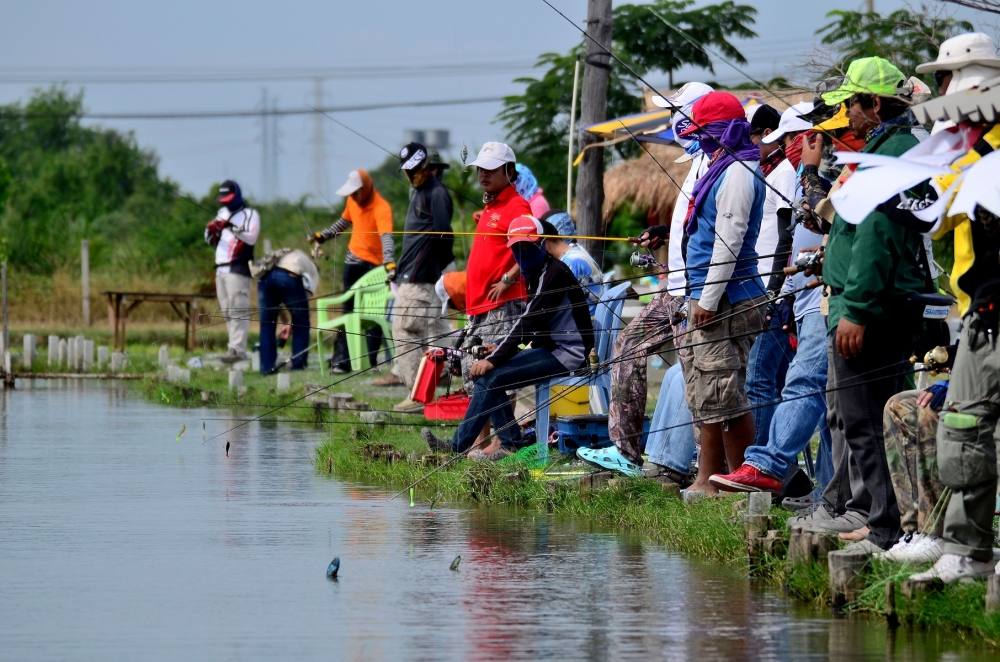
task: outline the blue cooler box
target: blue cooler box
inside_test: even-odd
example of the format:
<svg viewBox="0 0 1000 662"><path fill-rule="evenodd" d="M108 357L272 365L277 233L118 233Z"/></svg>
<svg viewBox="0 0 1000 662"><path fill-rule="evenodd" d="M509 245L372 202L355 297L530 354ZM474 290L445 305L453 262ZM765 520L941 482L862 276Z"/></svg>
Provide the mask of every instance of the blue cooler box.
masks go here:
<svg viewBox="0 0 1000 662"><path fill-rule="evenodd" d="M582 415L574 416L557 417L555 422L556 432L558 436L558 449L562 454L574 455L577 448L581 447L592 448L600 448L607 447L612 445L609 435L607 415ZM643 420L641 445L644 450L650 426L650 419L647 415Z"/></svg>

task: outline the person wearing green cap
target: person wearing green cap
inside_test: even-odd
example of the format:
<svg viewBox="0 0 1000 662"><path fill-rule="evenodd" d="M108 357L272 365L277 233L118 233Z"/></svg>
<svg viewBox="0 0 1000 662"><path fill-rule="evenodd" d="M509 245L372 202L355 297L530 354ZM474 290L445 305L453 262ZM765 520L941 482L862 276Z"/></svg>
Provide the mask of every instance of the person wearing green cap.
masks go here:
<svg viewBox="0 0 1000 662"><path fill-rule="evenodd" d="M901 535L899 510L891 482L886 458L881 415L888 398L904 389L910 346L905 320L905 295L925 291L929 281L921 267L922 238L919 230L905 222L913 204L912 191L902 193L877 208L859 224L853 226L838 215L834 217L823 264L823 279L828 289L828 405L835 473L823 496L823 503L813 512L790 525L817 531L840 532L845 539L856 541L847 547L847 553L879 553L891 547ZM845 102L852 132L865 140L864 152L898 156L918 143L912 129L916 123L899 93L907 78L898 68L884 58L872 57L852 61L842 82L821 98L831 107Z"/></svg>

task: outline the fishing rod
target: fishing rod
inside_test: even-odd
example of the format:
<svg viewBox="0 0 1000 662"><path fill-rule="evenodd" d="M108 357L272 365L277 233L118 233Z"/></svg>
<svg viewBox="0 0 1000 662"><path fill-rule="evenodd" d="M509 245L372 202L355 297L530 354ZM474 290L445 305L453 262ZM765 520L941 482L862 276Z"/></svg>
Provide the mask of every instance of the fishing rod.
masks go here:
<svg viewBox="0 0 1000 662"><path fill-rule="evenodd" d="M266 422L275 423L287 423L310 424L318 427L328 425L350 425L356 427L367 424L357 419L340 420L342 419L331 420L327 419L312 421L290 418L286 419L268 418ZM436 427L443 428L458 427L459 423L438 423L429 421L417 422L393 421L381 421L374 424L395 427ZM245 422L252 423L258 419L227 417L201 417L200 421L218 421Z"/></svg>

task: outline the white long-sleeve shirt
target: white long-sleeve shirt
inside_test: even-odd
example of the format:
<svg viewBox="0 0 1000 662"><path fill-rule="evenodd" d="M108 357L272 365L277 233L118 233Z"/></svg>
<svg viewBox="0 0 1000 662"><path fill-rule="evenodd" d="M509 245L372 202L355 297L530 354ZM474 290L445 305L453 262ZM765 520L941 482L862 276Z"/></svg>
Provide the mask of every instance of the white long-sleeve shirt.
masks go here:
<svg viewBox="0 0 1000 662"><path fill-rule="evenodd" d="M260 220L258 212L254 208L246 207L231 215L227 208L222 207L217 214L217 219L229 221L222 231L215 253L215 262L218 273L230 273L232 269L231 264L249 262L253 255L253 247L256 243L260 232Z"/></svg>
<svg viewBox="0 0 1000 662"><path fill-rule="evenodd" d="M692 158L690 168L682 184L674 205L669 232L668 245L668 257L667 292L674 296L684 296L686 292L686 280L684 257L682 247L684 221L686 217L689 201L696 181L708 168L710 161L702 152L698 152Z"/></svg>

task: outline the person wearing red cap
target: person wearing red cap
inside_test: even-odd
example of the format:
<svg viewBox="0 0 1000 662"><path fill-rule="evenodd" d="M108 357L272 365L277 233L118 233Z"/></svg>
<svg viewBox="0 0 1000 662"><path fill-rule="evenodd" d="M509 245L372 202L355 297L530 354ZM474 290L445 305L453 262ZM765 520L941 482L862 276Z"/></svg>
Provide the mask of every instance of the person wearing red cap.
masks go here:
<svg viewBox="0 0 1000 662"><path fill-rule="evenodd" d="M690 332L685 335L679 350L685 367L686 395L694 420L701 423L701 447L697 478L688 491L693 496L718 492L707 479L727 465L736 468L743 463L745 449L754 439L754 421L748 410L745 382L748 357L755 335L765 327L761 304L766 300L764 285L758 273L755 247L760 229L765 195L764 175L759 170L760 151L750 138L750 126L741 103L731 93L715 91L700 98L691 109L692 122L681 135L697 137L711 164L694 186L685 220L685 262L688 272L688 317Z"/></svg>
<svg viewBox="0 0 1000 662"><path fill-rule="evenodd" d="M523 216L510 222L505 247L516 261L531 294L525 310L487 356L473 363L470 372L474 381L469 408L454 437L450 442L438 439L425 427L421 434L432 450L464 453L470 449L486 424L492 422L495 434L501 439L502 448L491 457L496 460L523 445L511 402L506 393L507 389L522 387L583 368L594 344L593 327L589 312L587 296L569 267L545 251L543 245L545 232L540 221L529 216ZM520 345L531 345L522 351Z"/></svg>

